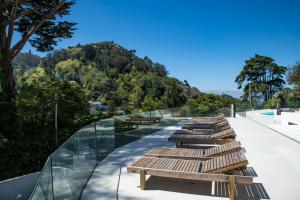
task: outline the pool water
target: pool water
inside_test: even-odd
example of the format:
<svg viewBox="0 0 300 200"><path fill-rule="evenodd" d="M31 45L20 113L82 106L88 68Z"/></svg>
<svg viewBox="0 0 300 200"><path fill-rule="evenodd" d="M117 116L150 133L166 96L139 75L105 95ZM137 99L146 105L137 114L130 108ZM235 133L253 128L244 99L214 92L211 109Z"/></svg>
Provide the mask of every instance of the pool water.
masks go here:
<svg viewBox="0 0 300 200"><path fill-rule="evenodd" d="M273 116L274 116L274 112L265 112L261 113L262 115Z"/></svg>

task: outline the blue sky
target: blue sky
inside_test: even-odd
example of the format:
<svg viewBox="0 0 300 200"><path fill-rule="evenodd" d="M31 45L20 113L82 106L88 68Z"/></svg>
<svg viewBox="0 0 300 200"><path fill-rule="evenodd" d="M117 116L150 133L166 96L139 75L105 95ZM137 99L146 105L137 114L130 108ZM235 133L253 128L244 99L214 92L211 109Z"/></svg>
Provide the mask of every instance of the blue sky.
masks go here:
<svg viewBox="0 0 300 200"><path fill-rule="evenodd" d="M201 91L222 90L220 91L236 90L235 77L242 68L244 61L256 53L273 57L281 65L293 65L300 57L300 1L257 0L173 0L78 0L76 5L72 9L71 15L66 18L78 23L73 39L61 41L57 49L75 45L79 43L83 44L102 41L115 41L126 48L136 50L139 57L149 56L153 61L165 64L171 75L181 80L187 79L191 85L198 87ZM27 44L24 51L32 48Z"/></svg>

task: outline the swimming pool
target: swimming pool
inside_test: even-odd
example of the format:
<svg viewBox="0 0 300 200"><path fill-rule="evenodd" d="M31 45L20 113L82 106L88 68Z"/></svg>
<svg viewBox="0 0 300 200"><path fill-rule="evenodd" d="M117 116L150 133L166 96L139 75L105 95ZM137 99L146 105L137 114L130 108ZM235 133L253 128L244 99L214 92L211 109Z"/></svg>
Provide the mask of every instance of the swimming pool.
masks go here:
<svg viewBox="0 0 300 200"><path fill-rule="evenodd" d="M270 116L274 116L274 112L272 111L270 112L263 112L259 114Z"/></svg>

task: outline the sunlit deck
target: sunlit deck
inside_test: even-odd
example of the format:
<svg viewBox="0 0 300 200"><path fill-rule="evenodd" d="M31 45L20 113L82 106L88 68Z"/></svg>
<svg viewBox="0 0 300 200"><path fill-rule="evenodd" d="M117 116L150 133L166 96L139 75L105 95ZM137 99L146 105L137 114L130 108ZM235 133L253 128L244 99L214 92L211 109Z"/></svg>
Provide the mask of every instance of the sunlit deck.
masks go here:
<svg viewBox="0 0 300 200"><path fill-rule="evenodd" d="M126 172L126 166L145 154L144 153L153 147L162 146L174 146L166 138L176 130L180 128L181 124L177 126L172 126L150 135L117 149L98 164L82 195L82 199L117 199L121 200L134 199L148 200L153 199L223 199L228 196L227 185L219 183L212 186L211 182L179 180L165 178L151 177L147 182L146 190L142 191L139 187L139 175L135 174L130 174ZM241 185L237 186L237 194L236 199L299 199L300 195L300 153L300 148L299 144L281 135L250 120L242 118L229 118L230 126L234 128L237 134L237 138L247 150L246 155L250 163L248 167L252 167L257 176L254 180L255 184L249 186Z"/></svg>

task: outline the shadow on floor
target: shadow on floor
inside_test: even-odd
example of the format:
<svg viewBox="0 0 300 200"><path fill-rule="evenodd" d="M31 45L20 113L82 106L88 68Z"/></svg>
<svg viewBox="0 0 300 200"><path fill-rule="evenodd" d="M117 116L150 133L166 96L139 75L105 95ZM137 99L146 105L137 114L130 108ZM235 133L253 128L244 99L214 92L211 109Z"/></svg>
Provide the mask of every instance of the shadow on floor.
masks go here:
<svg viewBox="0 0 300 200"><path fill-rule="evenodd" d="M229 187L228 183L216 182L214 187L216 191L212 195L212 182L200 181L194 181L179 179L161 177L151 176L147 181L146 190L162 190L175 192L192 194L208 196L225 197L229 198ZM261 183L254 183L250 185L242 185L238 184L236 187L236 192L235 199L239 200L252 199L250 200L270 199L270 198L265 189Z"/></svg>

